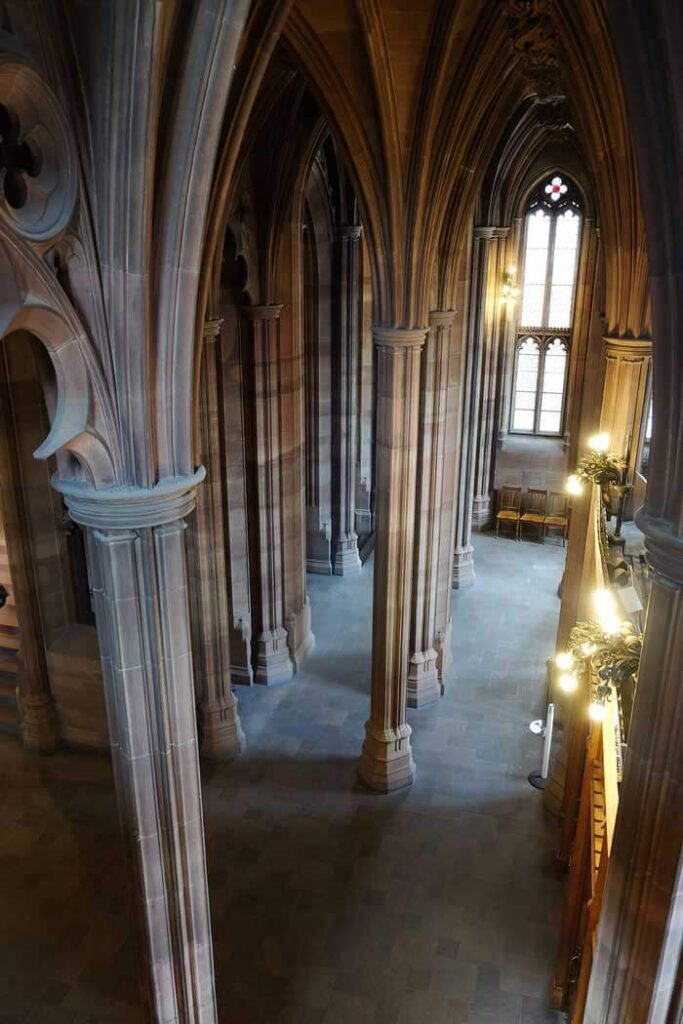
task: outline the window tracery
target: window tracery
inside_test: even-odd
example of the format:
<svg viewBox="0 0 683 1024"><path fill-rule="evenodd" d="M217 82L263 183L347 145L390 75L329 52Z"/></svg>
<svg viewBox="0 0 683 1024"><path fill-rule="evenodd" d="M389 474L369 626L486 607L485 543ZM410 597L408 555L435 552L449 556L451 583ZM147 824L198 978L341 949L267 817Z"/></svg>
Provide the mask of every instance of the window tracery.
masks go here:
<svg viewBox="0 0 683 1024"><path fill-rule="evenodd" d="M567 370L577 271L581 221L581 208L576 189L558 173L543 181L532 195L527 206L524 236L521 310L517 329L511 431L516 432L558 435L562 433Z"/></svg>

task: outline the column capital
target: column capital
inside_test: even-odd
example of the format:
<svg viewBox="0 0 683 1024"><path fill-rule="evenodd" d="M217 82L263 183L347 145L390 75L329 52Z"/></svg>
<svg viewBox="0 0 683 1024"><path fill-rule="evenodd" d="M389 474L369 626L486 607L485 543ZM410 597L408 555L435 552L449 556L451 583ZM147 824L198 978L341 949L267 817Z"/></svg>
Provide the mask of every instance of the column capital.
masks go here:
<svg viewBox="0 0 683 1024"><path fill-rule="evenodd" d="M652 356L652 340L648 339L610 336L604 336L603 340L605 347L605 357L609 359L627 358L640 360Z"/></svg>
<svg viewBox="0 0 683 1024"><path fill-rule="evenodd" d="M338 229L339 236L342 238L347 238L355 240L359 240L362 235L362 225L341 225Z"/></svg>
<svg viewBox="0 0 683 1024"><path fill-rule="evenodd" d="M282 304L270 304L266 305L253 305L243 307L241 311L244 316L252 320L274 320L279 319L282 308Z"/></svg>
<svg viewBox="0 0 683 1024"><path fill-rule="evenodd" d="M674 533L671 524L664 520L651 516L643 506L635 514L634 519L636 524L645 536L645 545L652 565L665 584L679 588L683 587L683 537Z"/></svg>
<svg viewBox="0 0 683 1024"><path fill-rule="evenodd" d="M509 235L510 228L501 226L478 225L474 227L474 238L489 240L496 238L505 238Z"/></svg>
<svg viewBox="0 0 683 1024"><path fill-rule="evenodd" d="M219 334L223 319L223 318L206 318L203 325L203 337L205 341L215 341Z"/></svg>
<svg viewBox="0 0 683 1024"><path fill-rule="evenodd" d="M374 342L377 348L398 349L421 349L425 342L428 328L407 328L373 327L372 332Z"/></svg>
<svg viewBox="0 0 683 1024"><path fill-rule="evenodd" d="M98 489L83 481L53 478L53 487L63 496L70 516L74 522L103 531L112 530L126 531L154 527L171 523L188 515L194 507L196 487L206 476L203 465L194 474L166 479L151 488L143 488L132 485Z"/></svg>
<svg viewBox="0 0 683 1024"><path fill-rule="evenodd" d="M430 327L451 327L454 322L456 314L456 310L431 310L428 315L428 322Z"/></svg>

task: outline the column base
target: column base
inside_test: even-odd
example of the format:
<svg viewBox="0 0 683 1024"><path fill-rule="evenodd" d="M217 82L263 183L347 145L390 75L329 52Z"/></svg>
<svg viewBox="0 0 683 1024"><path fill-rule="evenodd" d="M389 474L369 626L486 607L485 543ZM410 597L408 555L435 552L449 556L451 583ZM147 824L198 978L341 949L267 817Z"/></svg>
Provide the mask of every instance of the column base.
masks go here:
<svg viewBox="0 0 683 1024"><path fill-rule="evenodd" d="M286 620L287 640L291 659L294 666L294 670L298 671L305 659L312 650L315 644L315 637L311 629L311 614L310 603L307 595L305 601L300 611Z"/></svg>
<svg viewBox="0 0 683 1024"><path fill-rule="evenodd" d="M335 551L333 561L333 574L338 576L351 575L356 575L360 572L362 565L358 549L358 538L356 534L351 535L337 539L334 543Z"/></svg>
<svg viewBox="0 0 683 1024"><path fill-rule="evenodd" d="M396 729L376 729L371 721L365 727L366 734L358 770L358 776L361 783L374 792L387 793L410 786L415 780L415 769L410 742L411 728L407 723Z"/></svg>
<svg viewBox="0 0 683 1024"><path fill-rule="evenodd" d="M486 529L491 525L492 519L491 500L488 494L476 496L473 500L472 513L472 529L478 532Z"/></svg>
<svg viewBox="0 0 683 1024"><path fill-rule="evenodd" d="M17 696L23 744L29 750L42 753L49 753L55 751L60 744L60 734L59 725L54 704L50 697L38 697L22 696L18 691Z"/></svg>
<svg viewBox="0 0 683 1024"><path fill-rule="evenodd" d="M358 537L366 537L370 535L374 532L374 516L369 507L367 508L356 508L354 511L354 520L355 532Z"/></svg>
<svg viewBox="0 0 683 1024"><path fill-rule="evenodd" d="M239 665L231 665L230 673L231 677L231 681L233 685L246 686L250 686L254 683L253 672L250 666L248 667Z"/></svg>
<svg viewBox="0 0 683 1024"><path fill-rule="evenodd" d="M200 753L203 759L215 761L231 760L241 754L247 744L239 717L237 702L234 695L229 696L201 705L202 724Z"/></svg>
<svg viewBox="0 0 683 1024"><path fill-rule="evenodd" d="M431 648L424 652L417 652L410 657L408 670L407 685L407 706L413 708L418 708L434 703L440 699L442 694L442 689L437 666L438 655L435 649Z"/></svg>
<svg viewBox="0 0 683 1024"><path fill-rule="evenodd" d="M437 661L437 668L442 696L445 688L445 682L451 667L453 661L452 636L451 622L450 620L445 630L437 635L436 641Z"/></svg>
<svg viewBox="0 0 683 1024"><path fill-rule="evenodd" d="M308 573L328 576L332 574L332 566L329 560L306 559L306 572Z"/></svg>
<svg viewBox="0 0 683 1024"><path fill-rule="evenodd" d="M474 585L475 579L475 575L473 565L473 548L470 544L460 547L456 547L454 554L452 584L453 589L465 589Z"/></svg>
<svg viewBox="0 0 683 1024"><path fill-rule="evenodd" d="M287 633L284 628L279 629L264 632L258 639L257 643L256 664L254 680L257 684L271 685L287 681L294 675L294 667L287 642Z"/></svg>

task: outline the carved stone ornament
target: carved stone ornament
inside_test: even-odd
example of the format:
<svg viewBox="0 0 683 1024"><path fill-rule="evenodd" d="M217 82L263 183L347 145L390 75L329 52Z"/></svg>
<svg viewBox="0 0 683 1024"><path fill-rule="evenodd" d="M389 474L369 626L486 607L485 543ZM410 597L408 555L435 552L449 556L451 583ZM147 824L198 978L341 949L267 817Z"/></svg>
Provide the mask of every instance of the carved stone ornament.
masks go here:
<svg viewBox="0 0 683 1024"><path fill-rule="evenodd" d="M544 102L561 100L563 96L560 74L560 64L557 51L557 41L551 16L553 0L506 0L505 9L513 53L517 59L520 71L533 92Z"/></svg>
<svg viewBox="0 0 683 1024"><path fill-rule="evenodd" d="M76 156L71 142L65 116L54 94L31 68L14 60L0 59L0 217L17 232L33 242L42 243L55 238L68 224L75 206L78 180Z"/></svg>

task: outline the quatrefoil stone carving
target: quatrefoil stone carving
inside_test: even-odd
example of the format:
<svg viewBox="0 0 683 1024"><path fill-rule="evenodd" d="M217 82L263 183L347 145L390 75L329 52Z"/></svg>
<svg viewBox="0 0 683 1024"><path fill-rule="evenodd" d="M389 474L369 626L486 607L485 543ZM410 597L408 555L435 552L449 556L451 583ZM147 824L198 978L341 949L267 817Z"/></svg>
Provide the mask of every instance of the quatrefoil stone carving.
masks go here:
<svg viewBox="0 0 683 1024"><path fill-rule="evenodd" d="M49 87L32 68L12 60L0 61L0 216L12 229L32 242L40 244L54 240L67 226L75 208L78 180L76 157L65 116L57 99Z"/></svg>

